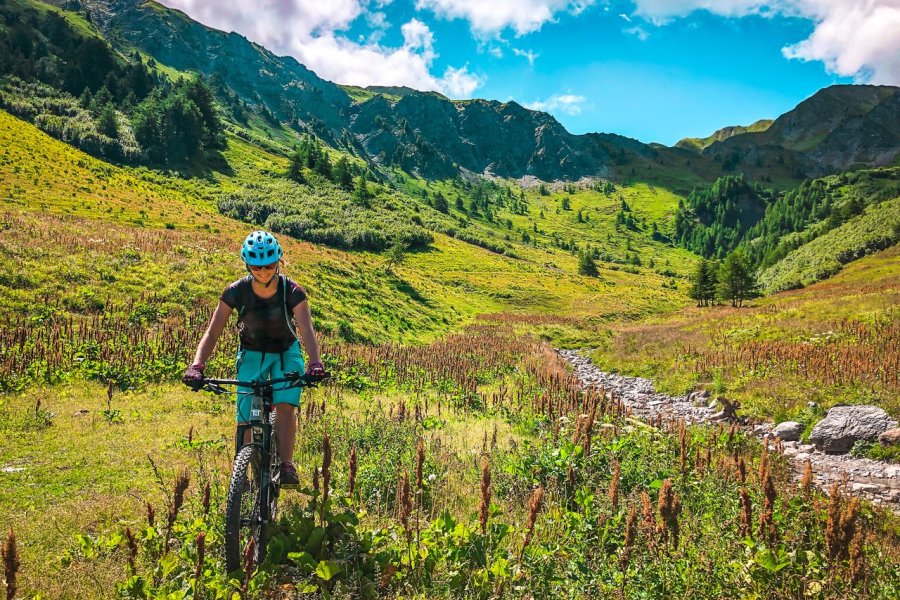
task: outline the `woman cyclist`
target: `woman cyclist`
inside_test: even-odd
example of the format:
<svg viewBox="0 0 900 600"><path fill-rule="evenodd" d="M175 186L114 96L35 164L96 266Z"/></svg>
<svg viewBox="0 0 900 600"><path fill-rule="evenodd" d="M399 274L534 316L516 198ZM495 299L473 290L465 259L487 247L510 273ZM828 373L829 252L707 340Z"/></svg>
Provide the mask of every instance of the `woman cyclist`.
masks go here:
<svg viewBox="0 0 900 600"><path fill-rule="evenodd" d="M265 231L253 231L245 240L240 253L249 274L230 284L224 291L196 351L193 363L185 372L182 381L195 389L200 386L206 362L213 350L233 311L237 309L240 344L236 360L237 380L248 381L283 377L285 373L305 370L299 344L300 338L310 360L305 372L308 379L319 380L326 376L319 354L319 349L305 292L298 284L280 273L283 251L273 235ZM281 485L296 485L300 482L292 460L296 434L296 408L299 404L300 389L296 387L273 390L273 402L275 406L278 451L283 460L280 476ZM237 422L244 423L250 420L251 389L239 387L237 395ZM291 317L299 330L298 338Z"/></svg>

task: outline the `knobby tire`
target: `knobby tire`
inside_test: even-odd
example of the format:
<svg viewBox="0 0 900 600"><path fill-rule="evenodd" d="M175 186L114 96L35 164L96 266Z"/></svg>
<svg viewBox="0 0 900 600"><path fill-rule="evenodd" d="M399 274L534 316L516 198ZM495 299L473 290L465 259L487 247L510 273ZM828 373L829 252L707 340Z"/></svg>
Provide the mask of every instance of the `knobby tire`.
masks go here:
<svg viewBox="0 0 900 600"><path fill-rule="evenodd" d="M229 573L244 569L244 553L250 539L254 539L256 548L254 566L261 564L265 558L267 541L266 536L266 526L260 522L260 493L262 461L261 449L255 445L246 445L238 453L234 462L226 502L225 527L225 548L226 568Z"/></svg>

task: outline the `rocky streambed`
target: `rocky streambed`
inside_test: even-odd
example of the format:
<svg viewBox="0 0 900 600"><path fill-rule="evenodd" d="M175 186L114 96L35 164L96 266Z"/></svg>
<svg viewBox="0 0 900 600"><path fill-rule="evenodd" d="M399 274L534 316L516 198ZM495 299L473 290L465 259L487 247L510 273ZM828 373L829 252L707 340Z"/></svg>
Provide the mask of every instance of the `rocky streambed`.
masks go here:
<svg viewBox="0 0 900 600"><path fill-rule="evenodd" d="M571 365L576 376L585 387L604 388L615 393L631 411L634 416L647 421L654 420L661 414L663 419L682 419L689 424L717 423L723 416L722 407L703 394L675 397L655 392L652 381L644 378L625 376L602 371L581 352L574 350L558 350L559 355ZM796 478L799 479L807 461L811 463L816 484L826 492L834 481L846 479L850 491L896 511L900 511L900 464L889 463L854 457L848 454L827 454L816 449L815 445L783 441L784 454L793 464ZM774 441L769 423L753 426L754 433L763 440Z"/></svg>

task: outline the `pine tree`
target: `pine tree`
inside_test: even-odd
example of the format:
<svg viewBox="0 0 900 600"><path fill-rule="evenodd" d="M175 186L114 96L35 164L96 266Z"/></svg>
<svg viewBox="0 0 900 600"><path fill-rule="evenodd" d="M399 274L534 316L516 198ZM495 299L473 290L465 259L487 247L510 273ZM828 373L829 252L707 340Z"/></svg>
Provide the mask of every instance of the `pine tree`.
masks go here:
<svg viewBox="0 0 900 600"><path fill-rule="evenodd" d="M703 258L698 265L697 269L691 279L691 285L689 293L690 297L697 301L697 306L709 306L711 302L715 299L716 287L716 269L714 263Z"/></svg>
<svg viewBox="0 0 900 600"><path fill-rule="evenodd" d="M299 183L305 183L306 179L303 173L303 167L305 163L305 155L299 150L293 153L291 157L288 173L289 178Z"/></svg>
<svg viewBox="0 0 900 600"><path fill-rule="evenodd" d="M743 301L758 296L757 282L748 258L742 251L738 250L728 255L719 270L717 289L718 296L723 300L730 300L734 307L742 307Z"/></svg>
<svg viewBox="0 0 900 600"><path fill-rule="evenodd" d="M353 189L353 179L349 163L346 157L342 155L335 165L333 174L334 180L342 189L349 191Z"/></svg>
<svg viewBox="0 0 900 600"><path fill-rule="evenodd" d="M448 213L449 208L448 203L446 199L440 191L435 193L433 201L433 207L438 211L442 213Z"/></svg>
<svg viewBox="0 0 900 600"><path fill-rule="evenodd" d="M590 251L586 250L586 251L579 253L578 273L585 276L594 277L598 276L599 272Z"/></svg>
<svg viewBox="0 0 900 600"><path fill-rule="evenodd" d="M108 102L102 109L98 121L98 128L100 132L114 139L118 138L119 131L114 104Z"/></svg>
<svg viewBox="0 0 900 600"><path fill-rule="evenodd" d="M356 188L353 194L353 198L356 203L366 207L369 207L369 200L371 196L371 192L369 191L366 178L364 174L360 174L357 178L356 183Z"/></svg>

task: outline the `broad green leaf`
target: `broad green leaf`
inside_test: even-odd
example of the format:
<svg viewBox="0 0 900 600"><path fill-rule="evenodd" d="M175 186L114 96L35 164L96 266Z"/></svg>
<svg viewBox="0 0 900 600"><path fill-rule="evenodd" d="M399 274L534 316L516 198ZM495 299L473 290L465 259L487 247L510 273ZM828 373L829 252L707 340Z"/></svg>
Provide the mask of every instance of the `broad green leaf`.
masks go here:
<svg viewBox="0 0 900 600"><path fill-rule="evenodd" d="M318 566L315 571L316 575L323 579L325 581L329 581L342 570L340 564L335 561L328 560L324 560L319 562Z"/></svg>

